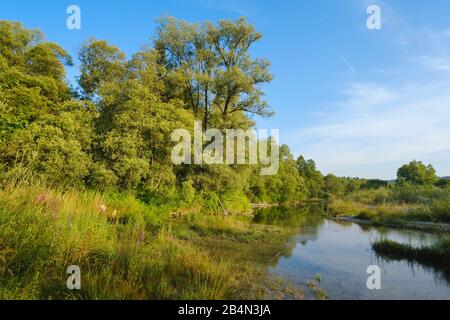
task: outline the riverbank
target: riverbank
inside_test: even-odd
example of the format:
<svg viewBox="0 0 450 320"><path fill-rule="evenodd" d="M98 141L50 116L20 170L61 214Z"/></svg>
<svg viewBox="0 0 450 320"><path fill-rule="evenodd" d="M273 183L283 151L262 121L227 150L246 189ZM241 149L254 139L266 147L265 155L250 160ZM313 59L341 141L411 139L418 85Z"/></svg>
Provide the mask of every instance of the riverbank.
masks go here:
<svg viewBox="0 0 450 320"><path fill-rule="evenodd" d="M409 244L403 244L389 240L379 240L373 243L372 247L376 253L385 256L396 259L405 259L412 262L418 262L427 265L441 266L447 268L450 266L450 236L443 237L434 244L430 246L416 247Z"/></svg>
<svg viewBox="0 0 450 320"><path fill-rule="evenodd" d="M428 206L423 205L405 204L387 203L380 205L368 205L356 202L337 199L328 204L330 217L338 221L343 221L352 222L364 225L382 226L396 228L412 229L431 232L450 233L450 225L449 221L450 211L450 206L449 201L440 201Z"/></svg>
<svg viewBox="0 0 450 320"><path fill-rule="evenodd" d="M173 219L170 208L149 206L129 195L107 195L86 191L56 191L35 187L0 190L0 299L227 299L301 299L304 292L288 282L268 274L265 264L284 251L286 242L290 235L288 229L252 224L248 216L192 213ZM78 265L81 271L82 290L69 291L66 285L67 269L71 265Z"/></svg>
<svg viewBox="0 0 450 320"><path fill-rule="evenodd" d="M439 223L415 221L405 221L400 220L393 222L392 220L388 221L376 221L354 217L348 216L339 216L333 218L335 221L350 222L356 223L361 225L380 226L393 228L418 230L427 232L442 233L450 233L450 224L446 223Z"/></svg>

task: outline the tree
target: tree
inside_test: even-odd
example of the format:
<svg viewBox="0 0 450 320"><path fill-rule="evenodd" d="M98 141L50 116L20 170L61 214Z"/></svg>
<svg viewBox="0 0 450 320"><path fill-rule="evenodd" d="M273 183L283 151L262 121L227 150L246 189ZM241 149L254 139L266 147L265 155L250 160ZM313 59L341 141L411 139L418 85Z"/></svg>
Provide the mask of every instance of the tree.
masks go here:
<svg viewBox="0 0 450 320"><path fill-rule="evenodd" d="M138 190L153 192L162 192L174 184L176 179L173 166L170 158L171 144L166 140L175 129L192 127L194 120L189 112L181 108L174 102L163 102L161 96L163 84L159 77L159 72L164 72L157 64L157 56L155 51L145 51L136 53L129 62L120 50L110 45L105 41L99 41L91 39L81 50L80 55L82 75L80 79L80 86L96 105L100 113L96 125L97 134L95 141L95 160L99 166L92 180L93 185L112 175L113 179L108 178L109 183L118 183L110 187L117 187L123 190Z"/></svg>
<svg viewBox="0 0 450 320"><path fill-rule="evenodd" d="M115 47L111 46L105 41L97 40L92 37L89 41L85 42L79 54L79 59L81 63L81 75L79 79L79 83L84 92L85 96L91 99L100 94L99 91L104 83L119 82L127 78L126 71L127 73L125 54Z"/></svg>
<svg viewBox="0 0 450 320"><path fill-rule="evenodd" d="M310 198L319 198L323 189L324 185L323 177L320 171L316 169L316 165L314 161L310 159L311 160L305 160L304 156L299 156L297 160L297 169L299 173L305 180L308 188L308 194Z"/></svg>
<svg viewBox="0 0 450 320"><path fill-rule="evenodd" d="M437 181L435 185L438 187L442 188L446 188L450 186L450 178L446 177L447 178L441 178Z"/></svg>
<svg viewBox="0 0 450 320"><path fill-rule="evenodd" d="M438 181L438 177L436 176L436 172L432 165L426 165L420 161L415 161L415 160L404 166L398 169L397 174L397 182L401 184L404 183L410 183L416 185L433 185Z"/></svg>
<svg viewBox="0 0 450 320"><path fill-rule="evenodd" d="M280 160L279 170L276 175L268 176L263 176L259 175L259 168L255 167L252 175L250 178L250 184L249 189L251 192L254 201L261 201L271 203L281 203L296 202L304 200L308 197L308 189L306 181L298 172L296 162L288 146L283 144L280 148L279 156Z"/></svg>
<svg viewBox="0 0 450 320"><path fill-rule="evenodd" d="M332 174L328 174L324 179L324 188L326 192L335 196L341 196L344 194L346 186L345 183L342 178L339 178Z"/></svg>
<svg viewBox="0 0 450 320"><path fill-rule="evenodd" d="M376 179L372 179L367 181L362 184L361 188L366 189L377 189L388 186L388 182L383 180Z"/></svg>
<svg viewBox="0 0 450 320"><path fill-rule="evenodd" d="M71 64L72 60L65 50L56 44L45 41L43 36L39 31L25 29L20 23L0 21L0 162L4 172L3 177L12 181L35 180L54 186L82 186L91 164L90 145L92 134L92 120L96 114L91 105L75 100L65 80L65 66Z"/></svg>
<svg viewBox="0 0 450 320"><path fill-rule="evenodd" d="M41 182L52 187L83 186L92 165L92 159L90 153L91 142L93 134L93 119L96 113L91 106L75 101L70 101L63 104L60 111L56 114L49 114L42 117L25 128L16 132L9 141L0 148L0 163L6 164L10 169L6 177L16 181L23 180L31 182Z"/></svg>
<svg viewBox="0 0 450 320"><path fill-rule="evenodd" d="M169 17L161 19L155 46L161 52L161 59L169 72L167 88L182 88L181 92L173 91L169 96L174 97L181 96L197 118L200 115L203 119L203 129L207 129L211 115L218 112L224 120L230 114L238 112L252 113L262 116L270 116L272 113L266 102L262 100L263 92L260 86L271 81L272 77L268 70L270 62L260 59L251 59L249 52L251 46L261 38L261 34L255 31L253 26L249 25L243 17L235 21L222 20L216 25L211 23L193 24Z"/></svg>
<svg viewBox="0 0 450 320"><path fill-rule="evenodd" d="M72 61L69 55L60 47L53 43L45 42L42 34L35 30L27 30L19 23L4 21L0 21L0 106L1 110L0 121L0 142L9 140L15 132L26 127L43 115L53 112L57 112L63 102L71 98L71 93L65 81L65 65L70 65Z"/></svg>
<svg viewBox="0 0 450 320"><path fill-rule="evenodd" d="M0 176L1 182L37 182L52 187L68 187L121 190L134 193L149 202L154 199L177 200L184 205L191 205L194 200L201 200L205 209L222 210L232 202L234 208L248 208L249 200L283 203L304 200L310 194L318 194L322 184L322 176L312 160L305 161L305 165L299 165L286 145L280 147L278 174L270 176L260 176L262 165L193 165L175 166L171 160L172 146L170 136L175 129L186 129L192 133L194 120L202 120L204 130L212 126L222 130L231 128L246 131L255 125L249 114L268 116L272 113L263 98L262 85L271 81L268 61L251 57L250 48L262 37L243 17L235 21L222 20L215 24L209 22L193 24L165 17L160 23L155 48L146 48L132 55L130 59L119 49L102 40L91 39L85 42L79 53L80 67L79 92L70 89L65 78L65 67L72 64L72 58L58 45L44 40L44 36L38 31L25 29L18 23L0 21Z"/></svg>

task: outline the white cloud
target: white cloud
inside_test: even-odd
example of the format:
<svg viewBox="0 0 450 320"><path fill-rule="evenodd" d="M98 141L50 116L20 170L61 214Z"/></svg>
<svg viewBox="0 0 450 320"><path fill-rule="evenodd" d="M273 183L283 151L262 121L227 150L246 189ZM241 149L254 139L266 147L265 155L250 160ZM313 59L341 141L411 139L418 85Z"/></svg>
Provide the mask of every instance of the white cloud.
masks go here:
<svg viewBox="0 0 450 320"><path fill-rule="evenodd" d="M384 1L377 1L383 12L383 28L387 43L398 45L404 54L396 65L382 64L383 68L372 66L372 72L385 79L374 82L356 82L344 84L340 92L342 97L332 104L332 111L317 118L318 124L291 132L284 137L297 155L302 154L316 161L320 169L326 173L332 172L339 175L389 179L394 178L399 166L414 159L432 162L440 175L450 175L450 83L447 78L450 67L450 29L435 31L426 26L417 26L398 14ZM369 4L371 0L352 0L363 6ZM359 70L359 74L364 75L365 70ZM403 49L408 45L408 50Z"/></svg>
<svg viewBox="0 0 450 320"><path fill-rule="evenodd" d="M425 67L432 70L441 71L450 71L450 60L445 58L425 57L419 57L415 59Z"/></svg>
<svg viewBox="0 0 450 320"><path fill-rule="evenodd" d="M377 85L373 83L368 83L354 82L346 87L340 92L348 98L343 101L338 103L339 106L346 108L350 108L365 109L379 106L395 99L396 98L396 94L387 90L387 89Z"/></svg>
<svg viewBox="0 0 450 320"><path fill-rule="evenodd" d="M334 114L330 115L319 125L299 130L291 134L288 139L295 152L315 159L323 171L349 176L392 178L400 164L416 159L430 158L430 153L439 164L438 170L440 174L450 175L450 83L424 86L410 86L403 88L389 88L373 83L352 83L344 92L344 99L338 103Z"/></svg>

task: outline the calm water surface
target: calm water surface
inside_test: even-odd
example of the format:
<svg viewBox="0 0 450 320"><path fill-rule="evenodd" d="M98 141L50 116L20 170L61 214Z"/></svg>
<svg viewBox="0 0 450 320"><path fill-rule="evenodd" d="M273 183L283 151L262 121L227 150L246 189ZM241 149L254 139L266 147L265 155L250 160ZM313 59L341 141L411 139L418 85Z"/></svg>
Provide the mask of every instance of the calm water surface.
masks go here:
<svg viewBox="0 0 450 320"><path fill-rule="evenodd" d="M289 240L285 250L279 256L277 261L269 267L271 272L284 277L301 286L305 286L308 280L314 280L319 273L321 277L320 287L324 289L331 299L450 299L450 270L410 263L404 260L391 260L377 255L371 248L371 242L381 238L385 238L415 245L428 245L437 239L437 235L417 231L386 228L361 226L354 223L343 223L325 219L318 208L313 210L305 208L293 209L272 208L260 210L254 218L257 223L282 225L287 228L294 228L294 236ZM378 265L381 269L381 290L369 290L365 284L369 276L366 272L369 265ZM313 294L305 290L306 298L312 298Z"/></svg>

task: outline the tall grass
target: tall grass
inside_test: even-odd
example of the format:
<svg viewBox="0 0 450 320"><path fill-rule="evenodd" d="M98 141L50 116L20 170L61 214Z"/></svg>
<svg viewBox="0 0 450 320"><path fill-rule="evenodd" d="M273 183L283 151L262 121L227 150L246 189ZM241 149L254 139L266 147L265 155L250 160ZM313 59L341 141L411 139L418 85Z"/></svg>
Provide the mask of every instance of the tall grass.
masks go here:
<svg viewBox="0 0 450 320"><path fill-rule="evenodd" d="M162 218L152 209L132 197L110 197L91 192L64 192L49 191L38 188L17 188L0 192L0 298L5 299L216 299L229 298L232 273L232 267L224 261L212 260L207 254L196 247L173 237L169 225L161 223ZM66 286L66 268L71 265L80 265L82 276L82 291L69 291Z"/></svg>
<svg viewBox="0 0 450 320"><path fill-rule="evenodd" d="M257 257L269 260L284 248L287 235L273 227L253 226L245 215L241 219L231 216L188 213L180 218L172 216L170 207L145 204L131 195L112 193L101 194L96 192L69 190L59 191L37 186L19 187L0 188L0 299L210 299L229 299L242 298L257 299L266 297L268 286L286 286L270 279L265 268L252 261ZM66 270L72 264L81 268L81 291L69 291L66 285L67 276Z"/></svg>
<svg viewBox="0 0 450 320"><path fill-rule="evenodd" d="M381 240L377 241L372 244L373 249L378 253L388 257L404 259L417 262L421 262L427 264L436 264L448 267L450 264L450 236L444 236L434 244L430 246L418 247L414 247L408 244L403 244L389 240Z"/></svg>
<svg viewBox="0 0 450 320"><path fill-rule="evenodd" d="M388 188L381 188L374 190L360 190L349 194L340 199L333 199L329 205L331 212L336 215L349 215L379 223L392 223L396 224L406 221L420 221L429 222L450 223L450 189L431 186L398 185Z"/></svg>

